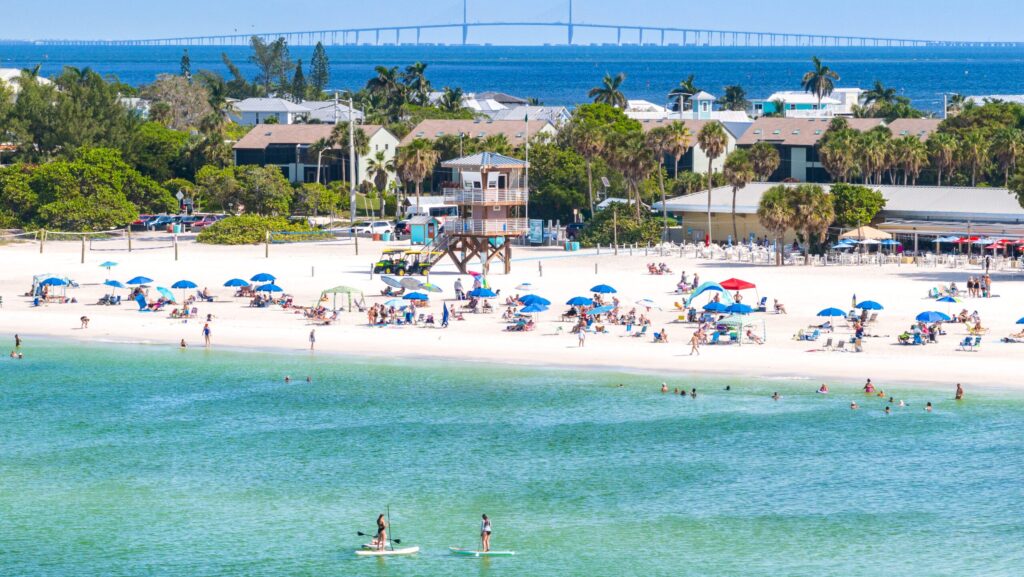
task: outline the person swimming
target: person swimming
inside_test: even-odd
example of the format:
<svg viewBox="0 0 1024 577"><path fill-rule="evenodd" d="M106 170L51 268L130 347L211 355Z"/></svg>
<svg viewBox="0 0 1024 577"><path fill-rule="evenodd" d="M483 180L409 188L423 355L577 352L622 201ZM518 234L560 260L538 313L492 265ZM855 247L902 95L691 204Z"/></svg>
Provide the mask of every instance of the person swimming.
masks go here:
<svg viewBox="0 0 1024 577"><path fill-rule="evenodd" d="M890 415L891 413L891 407L888 405L886 405L884 409L884 413L887 415Z"/></svg>
<svg viewBox="0 0 1024 577"><path fill-rule="evenodd" d="M661 388L661 393L667 393L668 391L667 383L663 382Z"/></svg>
<svg viewBox="0 0 1024 577"><path fill-rule="evenodd" d="M818 390L817 389L817 393L823 394L827 394L829 393L829 389L827 385L828 384L822 383Z"/></svg>
<svg viewBox="0 0 1024 577"><path fill-rule="evenodd" d="M773 393L773 394L771 397L772 400L777 401L781 399L781 397L777 391Z"/></svg>
<svg viewBox="0 0 1024 577"><path fill-rule="evenodd" d="M691 398L695 399L697 396L697 392L696 388L692 388L690 395L691 395Z"/></svg>
<svg viewBox="0 0 1024 577"><path fill-rule="evenodd" d="M851 410L855 410L859 409L859 408L858 404L854 401L852 403L851 401L850 408Z"/></svg>
<svg viewBox="0 0 1024 577"><path fill-rule="evenodd" d="M932 412L933 408L932 404L930 401L926 403L925 410L927 412Z"/></svg>

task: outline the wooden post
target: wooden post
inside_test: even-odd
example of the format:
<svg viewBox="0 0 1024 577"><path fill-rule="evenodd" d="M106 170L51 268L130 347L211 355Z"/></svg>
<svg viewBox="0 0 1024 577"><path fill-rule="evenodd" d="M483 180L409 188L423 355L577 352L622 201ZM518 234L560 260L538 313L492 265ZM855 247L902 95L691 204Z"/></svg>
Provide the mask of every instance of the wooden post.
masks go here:
<svg viewBox="0 0 1024 577"><path fill-rule="evenodd" d="M359 245L358 240L359 236L357 233L353 232L353 236L355 244L355 255L358 256L359 254Z"/></svg>
<svg viewBox="0 0 1024 577"><path fill-rule="evenodd" d="M173 239L174 251L175 261L179 260L178 236L179 235L175 234L173 235Z"/></svg>
<svg viewBox="0 0 1024 577"><path fill-rule="evenodd" d="M44 247L46 236L46 230L42 228L37 234L40 241L39 251L41 255L44 251Z"/></svg>
<svg viewBox="0 0 1024 577"><path fill-rule="evenodd" d="M538 268L539 276L542 277L543 277L543 271L542 264L539 260L538 262Z"/></svg>
<svg viewBox="0 0 1024 577"><path fill-rule="evenodd" d="M617 229L617 207L613 205L613 237L614 251L614 255L618 255Z"/></svg>
<svg viewBox="0 0 1024 577"><path fill-rule="evenodd" d="M596 261L594 264L594 274L597 275L598 275L598 264Z"/></svg>
<svg viewBox="0 0 1024 577"><path fill-rule="evenodd" d="M85 238L84 234L81 238L81 264L84 264L85 260L86 245L85 244Z"/></svg>
<svg viewBox="0 0 1024 577"><path fill-rule="evenodd" d="M126 228L127 236L128 248L128 252L131 253L132 251L132 242L131 227L130 225Z"/></svg>
<svg viewBox="0 0 1024 577"><path fill-rule="evenodd" d="M269 258L269 253L270 235L271 235L270 231L266 231L265 236L265 258Z"/></svg>

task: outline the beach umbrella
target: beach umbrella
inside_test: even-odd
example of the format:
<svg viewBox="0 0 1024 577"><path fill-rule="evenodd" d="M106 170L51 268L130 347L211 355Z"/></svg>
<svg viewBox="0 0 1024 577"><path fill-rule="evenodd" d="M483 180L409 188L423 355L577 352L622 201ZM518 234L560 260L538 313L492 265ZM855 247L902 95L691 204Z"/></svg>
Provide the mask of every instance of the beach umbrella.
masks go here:
<svg viewBox="0 0 1024 577"><path fill-rule="evenodd" d="M180 302L184 302L186 299L184 292L184 290L198 288L194 282L187 280L179 280L170 287L173 289L178 289L183 290L183 300Z"/></svg>
<svg viewBox="0 0 1024 577"><path fill-rule="evenodd" d="M249 282L239 278L234 278L225 282L223 286L228 287L242 287L249 286Z"/></svg>
<svg viewBox="0 0 1024 577"><path fill-rule="evenodd" d="M709 312L724 312L727 310L728 306L720 302L715 302L713 301L706 304L702 309Z"/></svg>
<svg viewBox="0 0 1024 577"><path fill-rule="evenodd" d="M845 317L846 313L840 309L832 307L833 308L827 308L819 312L816 316L823 317Z"/></svg>
<svg viewBox="0 0 1024 577"><path fill-rule="evenodd" d="M255 289L259 292L283 292L283 289L277 285L272 283L268 283L260 286Z"/></svg>
<svg viewBox="0 0 1024 577"><path fill-rule="evenodd" d="M67 286L68 284L66 280L56 277L52 277L45 279L38 284L41 286Z"/></svg>
<svg viewBox="0 0 1024 577"><path fill-rule="evenodd" d="M594 308L587 312L593 315L604 314L613 311L615 306L610 304Z"/></svg>
<svg viewBox="0 0 1024 577"><path fill-rule="evenodd" d="M726 312L741 315L745 315L749 314L753 312L753 308L748 305L741 303L734 303L725 308Z"/></svg>
<svg viewBox="0 0 1024 577"><path fill-rule="evenodd" d="M850 243L842 242L831 246L831 248L836 250L849 249L853 248L855 245Z"/></svg>
<svg viewBox="0 0 1024 577"><path fill-rule="evenodd" d="M414 278L406 277L401 279L400 283L402 287L408 290L419 290L423 283L419 280Z"/></svg>
<svg viewBox="0 0 1024 577"><path fill-rule="evenodd" d="M637 300L635 304L649 308L652 308L660 310L662 309L651 299L648 298L646 299Z"/></svg>
<svg viewBox="0 0 1024 577"><path fill-rule="evenodd" d="M276 281L276 277L268 273L260 273L253 276L250 280L254 282L272 283Z"/></svg>
<svg viewBox="0 0 1024 577"><path fill-rule="evenodd" d="M534 290L534 289L532 284L528 282L524 282L519 285L516 286L515 289L520 291L524 291L528 292Z"/></svg>
<svg viewBox="0 0 1024 577"><path fill-rule="evenodd" d="M600 284L590 288L591 292L602 294L611 294L617 292L614 288L609 285L605 284Z"/></svg>
<svg viewBox="0 0 1024 577"><path fill-rule="evenodd" d="M519 314L536 314L544 312L548 310L548 307L539 303L535 303L520 309Z"/></svg>
<svg viewBox="0 0 1024 577"><path fill-rule="evenodd" d="M406 303L401 299L391 299L385 302L384 305L390 308L403 309L407 307L407 303Z"/></svg>
<svg viewBox="0 0 1024 577"><path fill-rule="evenodd" d="M153 282L153 279L143 276L138 276L129 280L124 284L131 285L143 285L148 284Z"/></svg>
<svg viewBox="0 0 1024 577"><path fill-rule="evenodd" d="M1024 324L1024 317L1023 317L1017 321L1016 324Z"/></svg>
<svg viewBox="0 0 1024 577"><path fill-rule="evenodd" d="M106 261L102 263L99 266L103 268L106 268L109 272L111 268L118 265L118 263L110 261Z"/></svg>
<svg viewBox="0 0 1024 577"><path fill-rule="evenodd" d="M961 299L947 295L941 298L940 298L935 302L952 303L958 303L962 302Z"/></svg>
<svg viewBox="0 0 1024 577"><path fill-rule="evenodd" d="M951 320L950 316L938 311L925 311L916 316L916 320L925 323L942 321L946 322Z"/></svg>
<svg viewBox="0 0 1024 577"><path fill-rule="evenodd" d="M858 242L858 244L865 245L880 245L881 243L882 242L874 239L866 239Z"/></svg>
<svg viewBox="0 0 1024 577"><path fill-rule="evenodd" d="M470 291L469 296L473 297L482 298L492 298L497 297L496 293L490 289L481 287Z"/></svg>
<svg viewBox="0 0 1024 577"><path fill-rule="evenodd" d="M449 310L446 304L443 305L442 323L442 327L446 327L448 324L450 316Z"/></svg>
<svg viewBox="0 0 1024 577"><path fill-rule="evenodd" d="M718 284L723 288L729 290L744 290L757 288L755 284L740 279L730 278Z"/></svg>
<svg viewBox="0 0 1024 577"><path fill-rule="evenodd" d="M387 285L393 288L404 288L402 285L400 280L392 277L386 276L381 276L381 280Z"/></svg>
<svg viewBox="0 0 1024 577"><path fill-rule="evenodd" d="M115 280L107 280L102 284L115 288L125 288L125 285L119 281Z"/></svg>
<svg viewBox="0 0 1024 577"><path fill-rule="evenodd" d="M551 301L542 297L538 295L527 295L519 299L522 304L528 306L534 304L539 304L546 307L551 305Z"/></svg>
<svg viewBox="0 0 1024 577"><path fill-rule="evenodd" d="M157 292L168 300L177 303L178 301L176 300L172 291L164 287L157 287Z"/></svg>
<svg viewBox="0 0 1024 577"><path fill-rule="evenodd" d="M891 239L886 239L879 242L883 246L894 246L902 244L898 241Z"/></svg>
<svg viewBox="0 0 1024 577"><path fill-rule="evenodd" d="M879 303L875 301L867 300L869 301L863 301L855 306L855 308L865 310L884 310L884 307Z"/></svg>
<svg viewBox="0 0 1024 577"><path fill-rule="evenodd" d="M411 292L402 296L403 300L409 300L426 301L430 298L426 293L416 292Z"/></svg>
<svg viewBox="0 0 1024 577"><path fill-rule="evenodd" d="M570 299L566 302L566 305L573 306L592 306L593 304L592 299L585 297L581 296L577 296Z"/></svg>
<svg viewBox="0 0 1024 577"><path fill-rule="evenodd" d="M432 283L423 283L420 287L421 290L425 290L429 292L435 293L439 293L444 292L442 288Z"/></svg>

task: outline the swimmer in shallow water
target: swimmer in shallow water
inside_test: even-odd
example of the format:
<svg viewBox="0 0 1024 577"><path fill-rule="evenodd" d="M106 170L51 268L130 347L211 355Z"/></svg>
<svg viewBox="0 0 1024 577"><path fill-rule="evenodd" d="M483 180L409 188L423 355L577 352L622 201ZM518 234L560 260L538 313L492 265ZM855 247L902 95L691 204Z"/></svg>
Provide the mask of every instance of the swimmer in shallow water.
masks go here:
<svg viewBox="0 0 1024 577"><path fill-rule="evenodd" d="M891 407L887 405L886 405L884 409L884 413L887 415L890 415L891 413Z"/></svg>
<svg viewBox="0 0 1024 577"><path fill-rule="evenodd" d="M829 389L827 385L823 383L819 388L817 392L821 394L827 394L829 393Z"/></svg>
<svg viewBox="0 0 1024 577"><path fill-rule="evenodd" d="M855 402L851 402L850 407L851 410L855 410L859 409L859 408L858 404L854 401Z"/></svg>
<svg viewBox="0 0 1024 577"><path fill-rule="evenodd" d="M933 408L932 404L929 400L926 405L925 407L925 411L928 412L932 412Z"/></svg>
<svg viewBox="0 0 1024 577"><path fill-rule="evenodd" d="M661 388L661 392L663 393L667 393L668 391L667 383L663 382Z"/></svg>
<svg viewBox="0 0 1024 577"><path fill-rule="evenodd" d="M696 388L692 388L691 393L691 398L695 399L697 396L697 392Z"/></svg>
<svg viewBox="0 0 1024 577"><path fill-rule="evenodd" d="M774 392L772 396L771 397L772 400L777 401L780 399L781 399L781 397L778 392Z"/></svg>

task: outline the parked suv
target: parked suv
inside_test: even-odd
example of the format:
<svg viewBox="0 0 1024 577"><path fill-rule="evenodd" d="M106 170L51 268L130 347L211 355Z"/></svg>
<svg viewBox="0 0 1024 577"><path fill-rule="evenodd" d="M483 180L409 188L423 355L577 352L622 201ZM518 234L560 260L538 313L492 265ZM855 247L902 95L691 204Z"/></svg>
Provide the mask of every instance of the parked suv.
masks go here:
<svg viewBox="0 0 1024 577"><path fill-rule="evenodd" d="M368 223L358 224L350 229L351 234L370 236L376 234L393 233L394 231L392 224L386 221L375 221Z"/></svg>

